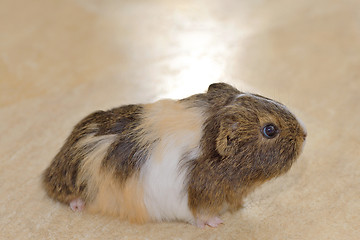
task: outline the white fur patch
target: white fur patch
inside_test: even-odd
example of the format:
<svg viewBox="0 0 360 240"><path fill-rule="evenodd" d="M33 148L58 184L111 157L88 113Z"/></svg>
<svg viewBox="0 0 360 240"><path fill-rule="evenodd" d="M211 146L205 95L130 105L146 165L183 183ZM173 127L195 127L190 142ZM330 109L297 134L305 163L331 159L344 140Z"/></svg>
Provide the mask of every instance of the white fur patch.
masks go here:
<svg viewBox="0 0 360 240"><path fill-rule="evenodd" d="M194 222L194 218L188 206L188 197L186 189L186 171L181 171L179 162L183 158L185 153L189 153L188 158L194 159L199 153L198 148L202 134L203 115L199 109L179 107L180 103L176 102L156 103L150 108L150 112L146 114L145 123L152 131L151 136L158 135L160 140L154 148L149 158L141 170L141 176L144 186L144 200L148 213L153 220L182 220L190 222ZM166 119L166 124L162 124L162 126L158 126L156 122L164 120L161 115L154 116L151 112L155 112L153 111L162 113ZM175 114L173 118L169 118L168 114ZM156 119L154 125L150 122ZM158 108L162 108L160 112ZM172 111L176 108L176 112Z"/></svg>
<svg viewBox="0 0 360 240"><path fill-rule="evenodd" d="M185 186L185 179L186 181L185 171L180 172L179 163L183 153L182 149L176 147L173 142L169 139L163 155L163 161L159 161L151 157L146 163L142 172L142 178L144 186L144 201L148 212L152 219L159 220L174 220L176 219L188 221L192 221L193 217L188 206L188 198Z"/></svg>

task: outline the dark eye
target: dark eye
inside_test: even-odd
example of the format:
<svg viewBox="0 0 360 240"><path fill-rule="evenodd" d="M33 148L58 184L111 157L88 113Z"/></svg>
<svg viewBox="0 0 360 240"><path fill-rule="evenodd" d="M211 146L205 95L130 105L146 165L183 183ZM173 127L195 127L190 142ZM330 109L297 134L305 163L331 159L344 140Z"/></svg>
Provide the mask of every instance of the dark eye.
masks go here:
<svg viewBox="0 0 360 240"><path fill-rule="evenodd" d="M276 126L273 124L268 124L263 127L261 133L262 131L263 136L269 139L273 138L278 134L278 130Z"/></svg>

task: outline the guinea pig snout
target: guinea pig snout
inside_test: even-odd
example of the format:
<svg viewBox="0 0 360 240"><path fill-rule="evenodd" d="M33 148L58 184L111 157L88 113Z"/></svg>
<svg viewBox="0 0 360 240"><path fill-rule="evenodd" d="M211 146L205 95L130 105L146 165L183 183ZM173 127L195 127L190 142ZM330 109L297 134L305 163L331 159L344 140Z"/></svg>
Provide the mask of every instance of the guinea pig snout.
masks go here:
<svg viewBox="0 0 360 240"><path fill-rule="evenodd" d="M305 142L307 135L307 132L304 128L302 132L302 137Z"/></svg>
<svg viewBox="0 0 360 240"><path fill-rule="evenodd" d="M302 139L300 150L300 154L303 150L306 142L307 135L307 132L305 128L302 127L300 133L301 141Z"/></svg>
<svg viewBox="0 0 360 240"><path fill-rule="evenodd" d="M299 131L298 131L300 135L301 136L303 141L305 141L307 136L307 130L304 124L301 120L297 118L298 123L299 125L298 127Z"/></svg>

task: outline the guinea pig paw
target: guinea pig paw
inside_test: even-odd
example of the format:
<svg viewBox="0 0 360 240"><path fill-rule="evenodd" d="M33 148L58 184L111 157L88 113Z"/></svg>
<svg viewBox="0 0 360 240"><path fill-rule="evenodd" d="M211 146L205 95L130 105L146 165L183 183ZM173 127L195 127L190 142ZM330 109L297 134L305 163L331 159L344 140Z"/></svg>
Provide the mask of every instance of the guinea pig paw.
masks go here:
<svg viewBox="0 0 360 240"><path fill-rule="evenodd" d="M212 217L214 218L210 218L204 221L205 220L197 219L195 223L197 227L202 228L203 228L207 225L214 228L218 227L221 224L223 224L223 220L218 217Z"/></svg>
<svg viewBox="0 0 360 240"><path fill-rule="evenodd" d="M75 199L70 202L70 208L75 212L80 212L84 209L85 205L85 203L79 198Z"/></svg>
<svg viewBox="0 0 360 240"><path fill-rule="evenodd" d="M208 226L216 228L214 227L216 227L220 225L221 224L223 224L223 220L218 217L215 217L208 219L206 223Z"/></svg>

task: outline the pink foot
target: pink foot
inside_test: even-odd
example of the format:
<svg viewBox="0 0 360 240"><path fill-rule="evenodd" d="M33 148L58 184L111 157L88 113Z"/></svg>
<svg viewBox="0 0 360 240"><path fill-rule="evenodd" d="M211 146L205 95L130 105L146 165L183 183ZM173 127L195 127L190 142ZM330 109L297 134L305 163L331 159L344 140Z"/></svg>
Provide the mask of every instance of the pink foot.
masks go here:
<svg viewBox="0 0 360 240"><path fill-rule="evenodd" d="M209 218L211 219L207 220L206 224L210 226L210 227L214 227L214 228L220 225L221 224L223 224L223 220L218 217L212 217L214 218Z"/></svg>
<svg viewBox="0 0 360 240"><path fill-rule="evenodd" d="M210 218L204 221L199 219L197 219L195 225L196 223L196 226L200 228L204 228L207 225L214 228L217 227L221 224L223 224L223 220L218 217L212 217L214 218Z"/></svg>
<svg viewBox="0 0 360 240"><path fill-rule="evenodd" d="M85 203L79 198L75 199L70 202L70 208L75 212L80 212L84 209L85 205Z"/></svg>

